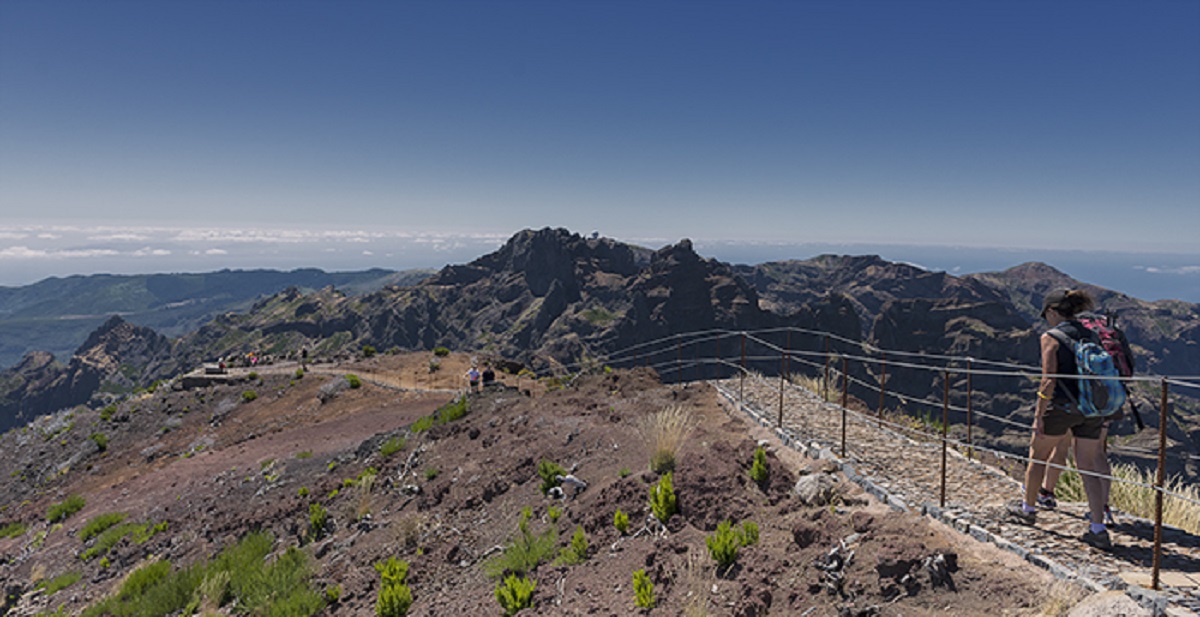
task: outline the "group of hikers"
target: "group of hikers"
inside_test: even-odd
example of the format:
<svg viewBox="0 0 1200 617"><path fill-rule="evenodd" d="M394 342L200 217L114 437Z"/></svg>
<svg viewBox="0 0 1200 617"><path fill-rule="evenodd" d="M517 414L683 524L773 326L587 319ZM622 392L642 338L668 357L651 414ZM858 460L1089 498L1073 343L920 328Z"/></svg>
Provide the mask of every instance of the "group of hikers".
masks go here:
<svg viewBox="0 0 1200 617"><path fill-rule="evenodd" d="M495 373L490 364L485 363L482 373L478 368L477 363L473 361L470 368L464 375L464 379L467 381L469 390L473 392L481 391L481 388L485 388L495 383L496 377Z"/></svg>
<svg viewBox="0 0 1200 617"><path fill-rule="evenodd" d="M1126 391L1119 377L1132 373L1132 357L1124 336L1111 320L1091 312L1095 307L1095 300L1083 290L1056 289L1044 298L1041 316L1051 327L1040 337L1041 378L1036 394L1029 459L1025 473L1023 498L1007 505L1008 514L1023 524L1036 524L1038 507L1052 509L1057 506L1054 489L1066 462L1068 448L1073 446L1088 504L1088 528L1080 538L1084 543L1107 551L1113 547L1106 526L1114 522L1108 504L1111 470L1107 459L1106 438L1110 425L1122 417ZM1093 362L1102 367L1091 373Z"/></svg>

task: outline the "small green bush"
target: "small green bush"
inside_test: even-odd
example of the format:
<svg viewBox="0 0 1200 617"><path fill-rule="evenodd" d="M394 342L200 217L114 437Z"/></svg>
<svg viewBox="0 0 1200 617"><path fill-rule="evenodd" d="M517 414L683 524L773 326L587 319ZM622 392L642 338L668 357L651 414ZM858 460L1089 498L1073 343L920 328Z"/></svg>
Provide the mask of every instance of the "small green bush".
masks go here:
<svg viewBox="0 0 1200 617"><path fill-rule="evenodd" d="M309 450L298 452L295 456L296 459L310 459L313 455L313 451Z"/></svg>
<svg viewBox="0 0 1200 617"><path fill-rule="evenodd" d="M362 384L362 380L358 376L354 374L346 374L345 378L348 384L351 389L356 389L361 388Z"/></svg>
<svg viewBox="0 0 1200 617"><path fill-rule="evenodd" d="M105 434L97 432L98 433L92 433L89 437L97 446L98 450L102 452L106 451L108 446L108 438Z"/></svg>
<svg viewBox="0 0 1200 617"><path fill-rule="evenodd" d="M309 509L309 538L314 541L321 539L324 536L328 522L328 513L324 507L317 503L312 503Z"/></svg>
<svg viewBox="0 0 1200 617"><path fill-rule="evenodd" d="M433 349L434 355L438 357L445 357L449 355L451 351L446 347L442 346L438 346Z"/></svg>
<svg viewBox="0 0 1200 617"><path fill-rule="evenodd" d="M260 377L259 373L255 371L251 371L251 372L247 374L247 378L251 381L258 381Z"/></svg>
<svg viewBox="0 0 1200 617"><path fill-rule="evenodd" d="M436 421L439 425L446 424L460 419L466 415L468 402L466 397L461 397L449 403L448 403L437 410L434 414Z"/></svg>
<svg viewBox="0 0 1200 617"><path fill-rule="evenodd" d="M628 477L631 473L631 469L627 467L624 467L619 470L618 474L621 479Z"/></svg>
<svg viewBox="0 0 1200 617"><path fill-rule="evenodd" d="M538 536L529 530L529 522L532 516L531 508L527 507L522 510L518 526L518 533L499 555L484 564L485 573L492 578L498 578L508 573L523 575L531 571L541 563L551 558L557 549L557 530L552 526Z"/></svg>
<svg viewBox="0 0 1200 617"><path fill-rule="evenodd" d="M650 487L650 505L652 513L664 526L670 518L677 512L677 498L673 486L673 472L668 472L662 476L657 484Z"/></svg>
<svg viewBox="0 0 1200 617"><path fill-rule="evenodd" d="M303 368L297 368L294 373L294 379L303 379L306 373Z"/></svg>
<svg viewBox="0 0 1200 617"><path fill-rule="evenodd" d="M364 345L362 348L362 353L365 358L372 358L377 354L377 350L374 346L370 345Z"/></svg>
<svg viewBox="0 0 1200 617"><path fill-rule="evenodd" d="M110 421L117 411L117 407L115 404L111 404L104 407L100 412L100 419L103 421Z"/></svg>
<svg viewBox="0 0 1200 617"><path fill-rule="evenodd" d="M62 502L52 505L48 508L46 517L49 523L56 523L62 521L81 510L85 507L86 501L82 496L76 495L71 495Z"/></svg>
<svg viewBox="0 0 1200 617"><path fill-rule="evenodd" d="M614 526L622 536L628 533L630 522L629 516L618 508L614 514L613 522Z"/></svg>
<svg viewBox="0 0 1200 617"><path fill-rule="evenodd" d="M424 471L424 476L427 481L431 481L435 479L441 472L436 468L429 468Z"/></svg>
<svg viewBox="0 0 1200 617"><path fill-rule="evenodd" d="M297 492L298 497L302 498L306 498L310 494L310 490L306 487L301 486Z"/></svg>
<svg viewBox="0 0 1200 617"><path fill-rule="evenodd" d="M434 416L424 416L416 421L410 426L409 430L415 433L427 431L434 426Z"/></svg>
<svg viewBox="0 0 1200 617"><path fill-rule="evenodd" d="M569 546L565 548L561 551L556 563L567 565L575 565L581 563L586 560L589 548L589 544L582 526L577 526Z"/></svg>
<svg viewBox="0 0 1200 617"><path fill-rule="evenodd" d="M743 521L740 537L740 542L742 546L751 546L756 545L759 541L759 526L755 523L751 521Z"/></svg>
<svg viewBox="0 0 1200 617"><path fill-rule="evenodd" d="M554 462L542 459L539 463L537 472L542 481L540 488L542 494L546 495L550 489L560 485L560 483L556 476L566 475L566 470L560 465Z"/></svg>
<svg viewBox="0 0 1200 617"><path fill-rule="evenodd" d="M380 454L385 457L389 457L405 448L406 444L406 440L404 438L397 436L393 436L385 441L380 447Z"/></svg>
<svg viewBox="0 0 1200 617"><path fill-rule="evenodd" d="M643 568L633 572L633 588L635 592L635 605L639 608L651 609L655 607L656 603L656 599L654 593L654 586Z"/></svg>
<svg viewBox="0 0 1200 617"><path fill-rule="evenodd" d="M727 520L721 522L714 533L706 538L706 544L711 555L718 565L719 569L726 569L736 561L741 543L739 534L733 530L731 522Z"/></svg>
<svg viewBox="0 0 1200 617"><path fill-rule="evenodd" d="M551 523L556 523L559 519L563 513L562 509L556 506L552 505L548 507L547 513L548 517Z"/></svg>
<svg viewBox="0 0 1200 617"><path fill-rule="evenodd" d="M127 514L118 512L101 514L91 518L83 527L78 534L81 541L85 542L98 535L110 528L122 522L127 518Z"/></svg>
<svg viewBox="0 0 1200 617"><path fill-rule="evenodd" d="M506 616L512 616L521 610L532 606L532 594L536 587L536 583L524 577L519 578L515 575L508 575L503 582L498 584L495 593L496 598Z"/></svg>
<svg viewBox="0 0 1200 617"><path fill-rule="evenodd" d="M14 522L0 527L0 539L5 538L13 538L25 534L29 527L23 523L18 522Z"/></svg>
<svg viewBox="0 0 1200 617"><path fill-rule="evenodd" d="M40 582L37 587L43 589L47 596L52 595L63 589L72 585L81 580L82 574L77 571L71 571L51 579Z"/></svg>
<svg viewBox="0 0 1200 617"><path fill-rule="evenodd" d="M413 602L411 590L408 585L401 584L392 586L384 585L380 589L376 605L376 614L380 617L399 617L406 615Z"/></svg>
<svg viewBox="0 0 1200 617"><path fill-rule="evenodd" d="M757 447L754 452L752 464L749 473L750 477L753 481L761 486L765 485L768 478L768 469L765 451L762 447Z"/></svg>
<svg viewBox="0 0 1200 617"><path fill-rule="evenodd" d="M381 617L398 617L406 614L413 601L411 590L405 583L410 566L408 562L390 557L385 561L375 562L374 567L381 577L381 586L376 606L376 614Z"/></svg>
<svg viewBox="0 0 1200 617"><path fill-rule="evenodd" d="M256 391L251 389L243 392L241 396L242 400L247 403L254 401L258 398Z"/></svg>

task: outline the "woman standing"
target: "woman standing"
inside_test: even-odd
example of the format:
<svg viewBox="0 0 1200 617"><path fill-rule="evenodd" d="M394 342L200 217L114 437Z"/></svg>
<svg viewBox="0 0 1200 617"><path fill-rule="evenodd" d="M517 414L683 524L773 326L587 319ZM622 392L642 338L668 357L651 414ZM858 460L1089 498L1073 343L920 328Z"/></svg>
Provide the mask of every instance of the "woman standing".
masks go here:
<svg viewBox="0 0 1200 617"><path fill-rule="evenodd" d="M1035 524L1038 492L1042 486L1048 460L1053 450L1070 435L1074 440L1077 464L1081 472L1103 473L1107 468L1101 437L1105 418L1085 417L1078 409L1079 389L1078 380L1065 376L1076 374L1075 353L1047 331L1040 336L1042 378L1038 386L1028 466L1025 475L1025 494L1023 500L1008 505L1008 513L1025 524ZM1057 289L1044 298L1042 316L1050 326L1076 341L1094 337L1075 317L1092 308L1095 301L1083 290ZM1106 550L1112 546L1104 521L1104 506L1107 502L1104 484L1098 476L1083 473L1082 478L1092 521L1081 539L1087 544Z"/></svg>

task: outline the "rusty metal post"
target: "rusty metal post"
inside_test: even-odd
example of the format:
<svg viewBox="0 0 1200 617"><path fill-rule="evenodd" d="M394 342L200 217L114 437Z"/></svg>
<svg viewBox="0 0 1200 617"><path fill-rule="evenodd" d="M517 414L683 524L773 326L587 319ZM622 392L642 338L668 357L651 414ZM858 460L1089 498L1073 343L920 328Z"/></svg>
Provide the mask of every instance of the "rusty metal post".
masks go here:
<svg viewBox="0 0 1200 617"><path fill-rule="evenodd" d="M968 448L967 453L968 458L973 458L973 443L972 439L973 409L972 396L973 392L972 381L972 360L968 358L967 361L966 386L967 390L966 409L967 433L966 435Z"/></svg>
<svg viewBox="0 0 1200 617"><path fill-rule="evenodd" d="M779 421L778 425L781 430L784 425L784 385L787 380L787 354L792 351L792 330L787 330L787 344L779 355Z"/></svg>
<svg viewBox="0 0 1200 617"><path fill-rule="evenodd" d="M1152 589L1160 591L1160 574L1162 550L1163 516L1163 506L1164 496L1163 489L1165 478L1165 457L1168 414L1168 386L1166 378L1162 378L1161 386L1159 441L1159 447L1155 485L1156 489L1155 500L1155 521L1152 578Z"/></svg>
<svg viewBox="0 0 1200 617"><path fill-rule="evenodd" d="M685 381L684 377L682 361L681 341L677 340L676 348L677 354L676 373L680 382L684 382Z"/></svg>
<svg viewBox="0 0 1200 617"><path fill-rule="evenodd" d="M941 476L940 499L939 503L941 508L945 508L946 496L947 466L947 439L950 380L949 370L944 370L944 384L943 411L941 433Z"/></svg>
<svg viewBox="0 0 1200 617"><path fill-rule="evenodd" d="M877 413L877 417L879 421L879 425L882 426L882 417L884 409L886 388L885 387L887 365L886 364L886 354L881 350L879 382L879 399Z"/></svg>
<svg viewBox="0 0 1200 617"><path fill-rule="evenodd" d="M740 364L741 368L739 386L739 399L744 405L744 382L746 370L746 336L744 332L742 332L740 337L741 341L741 360Z"/></svg>
<svg viewBox="0 0 1200 617"><path fill-rule="evenodd" d="M831 359L829 351L829 336L826 334L824 348L825 360L823 390L823 401L829 401L829 389L830 367L830 363Z"/></svg>
<svg viewBox="0 0 1200 617"><path fill-rule="evenodd" d="M846 359L843 355L841 364L842 368L841 414L841 457L846 458L847 413L848 375L846 371Z"/></svg>

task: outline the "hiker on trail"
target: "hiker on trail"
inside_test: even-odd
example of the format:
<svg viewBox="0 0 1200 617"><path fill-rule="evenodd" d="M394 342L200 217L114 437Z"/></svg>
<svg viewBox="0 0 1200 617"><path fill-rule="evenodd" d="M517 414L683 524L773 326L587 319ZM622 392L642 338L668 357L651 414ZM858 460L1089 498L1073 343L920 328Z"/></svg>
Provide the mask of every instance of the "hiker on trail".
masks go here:
<svg viewBox="0 0 1200 617"><path fill-rule="evenodd" d="M495 373L490 364L485 364L482 374L482 384L485 389L494 384L496 379Z"/></svg>
<svg viewBox="0 0 1200 617"><path fill-rule="evenodd" d="M1131 377L1134 370L1135 360L1132 349L1124 332L1117 326L1115 313L1101 314L1090 312L1078 314L1078 321L1098 336L1105 351L1111 355L1118 373L1123 377ZM1038 505L1047 508L1055 508L1056 504L1054 491L1068 456L1069 442L1063 439L1055 448L1050 460L1043 486L1038 495ZM1106 417L1099 439L1105 450L1105 476L1111 475L1107 457L1107 438L1110 426L1124 418L1125 414L1123 405L1116 413ZM1139 431L1144 426L1136 406L1130 398L1129 404ZM1106 524L1110 525L1115 522L1106 499L1104 510ZM1106 498L1110 494L1111 480L1107 477L1102 479ZM1122 382L1122 389L1128 394L1126 384Z"/></svg>
<svg viewBox="0 0 1200 617"><path fill-rule="evenodd" d="M469 384L469 390L476 391L478 388L481 376L479 371L476 366L472 365L470 369L466 372L465 376Z"/></svg>
<svg viewBox="0 0 1200 617"><path fill-rule="evenodd" d="M1057 445L1066 440L1068 434L1073 437L1078 468L1086 472L1105 473L1107 469L1104 450L1100 439L1106 418L1088 417L1078 411L1079 380L1056 375L1071 375L1077 372L1075 356L1072 349L1062 344L1050 330L1057 330L1075 341L1092 336L1075 318L1095 305L1094 301L1085 291L1058 289L1045 296L1041 317L1052 327L1040 339L1042 377L1037 391L1029 458L1025 476L1023 499L1008 505L1008 513L1022 523L1031 524L1036 523L1036 502L1046 471L1046 462ZM1104 506L1107 500L1103 483L1099 477L1084 473L1082 477L1090 512L1090 527L1079 539L1097 548L1108 549L1112 546L1103 518Z"/></svg>

